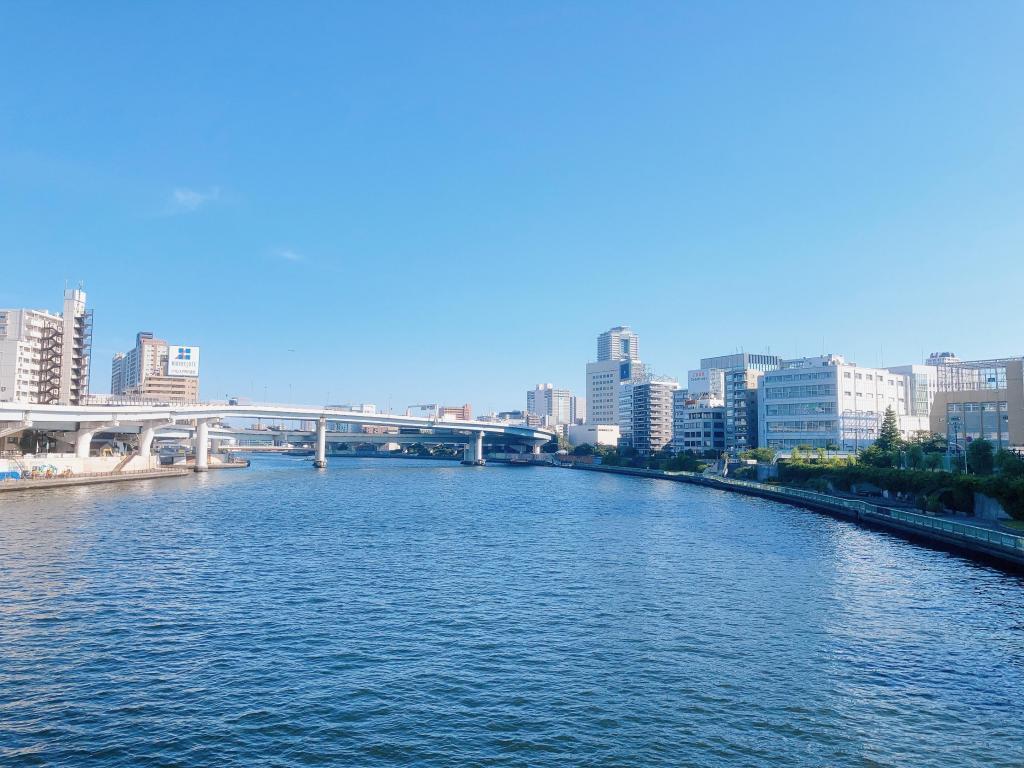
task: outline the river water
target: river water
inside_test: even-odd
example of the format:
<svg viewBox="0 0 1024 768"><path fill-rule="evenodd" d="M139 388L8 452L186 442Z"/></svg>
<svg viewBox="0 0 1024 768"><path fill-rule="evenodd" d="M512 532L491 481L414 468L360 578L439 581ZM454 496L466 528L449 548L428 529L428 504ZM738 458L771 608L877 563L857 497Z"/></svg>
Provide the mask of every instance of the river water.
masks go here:
<svg viewBox="0 0 1024 768"><path fill-rule="evenodd" d="M0 765L141 766L503 765L676 766L1024 766L1024 583L1016 576L784 504L664 481L538 468L471 468L431 461L334 459L325 473L288 458L259 458L251 469L114 486L0 495Z"/></svg>

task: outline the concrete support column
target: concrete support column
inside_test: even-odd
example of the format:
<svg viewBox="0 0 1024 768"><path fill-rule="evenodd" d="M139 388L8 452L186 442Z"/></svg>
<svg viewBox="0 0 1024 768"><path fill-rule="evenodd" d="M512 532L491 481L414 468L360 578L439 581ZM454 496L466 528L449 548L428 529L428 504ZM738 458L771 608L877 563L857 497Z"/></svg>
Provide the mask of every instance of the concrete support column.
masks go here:
<svg viewBox="0 0 1024 768"><path fill-rule="evenodd" d="M327 464L326 457L326 433L327 423L326 418L321 417L318 422L317 428L316 445L316 451L314 463L314 467L319 469L326 468Z"/></svg>
<svg viewBox="0 0 1024 768"><path fill-rule="evenodd" d="M75 435L75 454L76 458L88 458L93 437L100 429L99 425L90 427L81 428Z"/></svg>
<svg viewBox="0 0 1024 768"><path fill-rule="evenodd" d="M139 456L148 457L152 454L152 446L155 436L156 426L145 426L140 435L139 446Z"/></svg>
<svg viewBox="0 0 1024 768"><path fill-rule="evenodd" d="M201 419L197 421L195 433L195 472L204 472L208 471L209 465L209 430L207 421Z"/></svg>
<svg viewBox="0 0 1024 768"><path fill-rule="evenodd" d="M483 456L483 432L475 432L470 439L466 446L462 463L468 466L474 466L483 465L484 461Z"/></svg>
<svg viewBox="0 0 1024 768"><path fill-rule="evenodd" d="M531 447L531 454L535 456L537 456L541 454L541 446L537 445L535 445Z"/></svg>

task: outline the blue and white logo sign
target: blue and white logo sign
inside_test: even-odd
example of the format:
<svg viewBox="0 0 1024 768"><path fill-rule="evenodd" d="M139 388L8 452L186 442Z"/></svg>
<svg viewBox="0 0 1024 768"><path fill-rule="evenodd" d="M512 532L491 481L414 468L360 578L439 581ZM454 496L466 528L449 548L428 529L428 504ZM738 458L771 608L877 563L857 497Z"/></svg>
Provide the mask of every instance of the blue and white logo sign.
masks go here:
<svg viewBox="0 0 1024 768"><path fill-rule="evenodd" d="M199 347L170 345L168 359L168 375L179 377L199 377Z"/></svg>

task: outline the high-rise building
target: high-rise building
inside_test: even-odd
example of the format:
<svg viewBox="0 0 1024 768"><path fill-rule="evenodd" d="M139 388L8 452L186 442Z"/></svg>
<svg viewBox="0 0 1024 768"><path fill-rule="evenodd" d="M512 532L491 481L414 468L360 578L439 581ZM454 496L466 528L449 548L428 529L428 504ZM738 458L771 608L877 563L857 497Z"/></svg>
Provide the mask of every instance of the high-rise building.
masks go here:
<svg viewBox="0 0 1024 768"><path fill-rule="evenodd" d="M586 367L586 424L619 425L619 386L621 382L642 378L644 374L644 366L641 362L629 359L622 360L606 360L588 363Z"/></svg>
<svg viewBox="0 0 1024 768"><path fill-rule="evenodd" d="M597 340L597 361L622 360L639 361L639 343L638 336L627 326L618 326L600 334Z"/></svg>
<svg viewBox="0 0 1024 768"><path fill-rule="evenodd" d="M642 455L650 455L670 446L673 436L673 394L679 386L675 378L648 376L643 379L626 381L619 384L619 446L633 448Z"/></svg>
<svg viewBox="0 0 1024 768"><path fill-rule="evenodd" d="M707 371L710 384L703 389L711 396L723 398L725 411L725 449L736 452L758 447L757 387L759 378L764 372L778 369L782 359L776 355L747 353L743 352L702 359L700 371ZM694 386L693 377L695 372L691 372L690 394L699 394L702 388Z"/></svg>
<svg viewBox="0 0 1024 768"><path fill-rule="evenodd" d="M927 422L908 413L907 377L885 369L859 367L838 355L827 356L785 361L780 369L764 373L760 379L758 401L760 445L786 451L802 446L852 453L869 446L878 438L881 423L886 410L891 407L899 419L901 432L909 438Z"/></svg>
<svg viewBox="0 0 1024 768"><path fill-rule="evenodd" d="M552 384L539 384L533 389L527 391L527 400L526 409L527 413L537 416L543 425L575 424L577 417L577 404L576 399L568 389L562 389L554 388Z"/></svg>
<svg viewBox="0 0 1024 768"><path fill-rule="evenodd" d="M175 402L197 402L199 398L199 347L171 345L167 341L155 338L152 332L144 331L137 334L135 347L126 352L114 354L111 367L111 394L118 397Z"/></svg>
<svg viewBox="0 0 1024 768"><path fill-rule="evenodd" d="M93 321L92 311L86 309L86 293L79 289L67 289L64 294L63 313L57 314L43 310L21 309L0 309L0 400L36 403L83 404L88 395Z"/></svg>

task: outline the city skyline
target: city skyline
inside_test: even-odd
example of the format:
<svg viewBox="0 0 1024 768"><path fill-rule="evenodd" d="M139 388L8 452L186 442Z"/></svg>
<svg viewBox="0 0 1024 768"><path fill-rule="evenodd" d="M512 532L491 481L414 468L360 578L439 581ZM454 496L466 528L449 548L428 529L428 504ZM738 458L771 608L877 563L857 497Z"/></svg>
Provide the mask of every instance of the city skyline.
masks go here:
<svg viewBox="0 0 1024 768"><path fill-rule="evenodd" d="M253 14L241 36L231 9L194 6L191 15L157 8L66 9L58 26L43 6L8 9L1 34L0 113L18 117L0 122L0 252L11 269L0 287L0 306L53 307L62 282L83 283L95 311L93 390L105 390L110 357L151 327L204 348L203 397L237 395L291 402L370 401L396 410L425 399L472 404L478 413L521 406L523 389L543 380L582 394L596 333L623 323L643 337L642 359L657 371L683 378L706 355L740 350L797 357L833 352L866 366L910 365L941 349L971 360L1022 354L1018 329L989 313L1024 276L1022 98L1004 80L1024 64L1017 36L1024 10L1013 4L993 5L985 16L957 6L709 8L654 4L641 13L627 9L541 5L485 10L455 3L439 11L381 7Z"/></svg>

